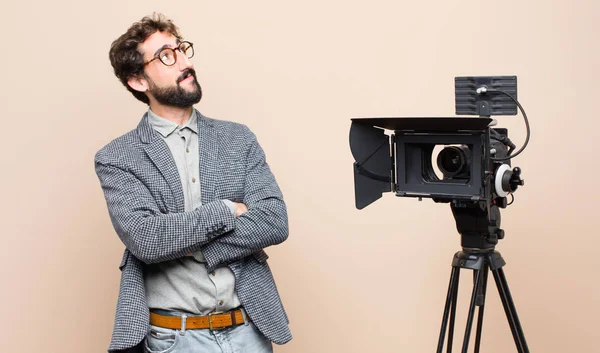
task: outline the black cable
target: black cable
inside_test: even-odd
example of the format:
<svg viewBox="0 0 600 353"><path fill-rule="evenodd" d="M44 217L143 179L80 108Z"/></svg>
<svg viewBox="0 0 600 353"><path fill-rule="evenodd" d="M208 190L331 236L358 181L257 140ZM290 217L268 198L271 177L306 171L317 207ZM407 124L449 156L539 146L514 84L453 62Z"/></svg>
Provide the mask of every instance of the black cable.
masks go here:
<svg viewBox="0 0 600 353"><path fill-rule="evenodd" d="M507 206L512 205L514 203L515 199L514 194L512 193L510 193L510 195L512 198L510 203L507 203Z"/></svg>
<svg viewBox="0 0 600 353"><path fill-rule="evenodd" d="M530 128L527 116L524 110L521 105L513 96L508 93L504 91L489 88L485 88L480 91L478 89L478 94L484 94L490 92L501 93L507 96L514 102L515 102L522 114L523 115L526 127L526 138L524 143L522 147L514 154L510 155L511 150L507 157L497 158L492 158L493 161L500 161L509 160L514 157L520 154L525 149L528 144L530 137Z"/></svg>

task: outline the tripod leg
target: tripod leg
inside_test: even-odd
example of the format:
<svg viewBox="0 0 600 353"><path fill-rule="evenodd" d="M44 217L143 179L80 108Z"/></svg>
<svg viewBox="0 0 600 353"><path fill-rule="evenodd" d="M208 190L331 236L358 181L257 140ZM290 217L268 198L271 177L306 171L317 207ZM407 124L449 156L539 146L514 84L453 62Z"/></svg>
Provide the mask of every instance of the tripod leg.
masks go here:
<svg viewBox="0 0 600 353"><path fill-rule="evenodd" d="M475 270L476 274L475 282L473 288L471 299L466 329L464 338L463 343L462 353L467 353L470 336L474 315L476 300L479 289L479 286L482 280L483 272L482 270Z"/></svg>
<svg viewBox="0 0 600 353"><path fill-rule="evenodd" d="M516 310L513 300L508 287L504 273L501 267L492 271L496 284L498 288L502 303L506 313L516 346L519 353L529 353L529 351Z"/></svg>
<svg viewBox="0 0 600 353"><path fill-rule="evenodd" d="M483 270L483 277L481 285L481 291L479 295L479 299L478 303L479 307L478 312L478 316L476 334L475 348L474 353L479 353L480 348L483 319L485 303L486 291L488 276L488 272L489 266L486 262L483 267L482 272Z"/></svg>
<svg viewBox="0 0 600 353"><path fill-rule="evenodd" d="M456 300L456 288L458 287L459 271L460 269L456 267L452 267L451 275L447 295L440 334L438 342L437 353L442 353L443 347L446 328L447 328L450 305L452 304L453 310L452 316L454 317L455 312ZM453 320L450 328L449 345L451 341L451 336L453 331Z"/></svg>
<svg viewBox="0 0 600 353"><path fill-rule="evenodd" d="M451 353L452 349L454 333L455 322L456 312L456 307L458 299L458 292L460 272L460 268L457 268L457 272L455 280L455 283L452 296L453 296L452 307L451 305L450 323L449 332L447 346L447 353Z"/></svg>

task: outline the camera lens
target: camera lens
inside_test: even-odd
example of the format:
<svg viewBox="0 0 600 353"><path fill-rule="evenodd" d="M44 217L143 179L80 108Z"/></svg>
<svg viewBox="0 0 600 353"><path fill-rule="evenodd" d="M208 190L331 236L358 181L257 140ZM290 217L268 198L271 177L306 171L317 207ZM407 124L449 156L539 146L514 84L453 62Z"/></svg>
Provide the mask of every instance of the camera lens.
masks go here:
<svg viewBox="0 0 600 353"><path fill-rule="evenodd" d="M450 178L462 174L466 176L468 175L468 166L469 162L468 157L468 148L465 146L458 147L454 146L450 146L443 149L439 154L437 159L437 163L438 167L443 174L445 178Z"/></svg>

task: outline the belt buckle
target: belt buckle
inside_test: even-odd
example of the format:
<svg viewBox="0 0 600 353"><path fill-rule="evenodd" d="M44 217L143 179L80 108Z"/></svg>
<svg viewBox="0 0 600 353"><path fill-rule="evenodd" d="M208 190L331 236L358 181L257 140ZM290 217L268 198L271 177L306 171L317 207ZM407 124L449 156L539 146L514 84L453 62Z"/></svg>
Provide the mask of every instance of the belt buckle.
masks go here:
<svg viewBox="0 0 600 353"><path fill-rule="evenodd" d="M225 312L220 311L216 311L208 314L209 325L209 329L212 331L213 330L217 330L225 328L226 327L214 328L213 325L213 317L214 315L218 315L225 314Z"/></svg>

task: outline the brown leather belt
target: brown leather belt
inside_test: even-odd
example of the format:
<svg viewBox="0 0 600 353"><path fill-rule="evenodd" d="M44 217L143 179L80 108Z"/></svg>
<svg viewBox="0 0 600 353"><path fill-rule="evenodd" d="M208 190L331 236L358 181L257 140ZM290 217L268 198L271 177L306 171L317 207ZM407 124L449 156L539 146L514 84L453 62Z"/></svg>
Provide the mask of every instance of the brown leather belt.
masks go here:
<svg viewBox="0 0 600 353"><path fill-rule="evenodd" d="M213 312L206 316L188 316L185 320L185 327L182 327L183 320L183 316L169 316L161 315L150 311L150 324L156 326L165 328L181 330L182 329L208 329L215 330L245 323L244 316L241 309L230 311L231 312Z"/></svg>

